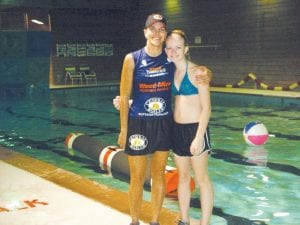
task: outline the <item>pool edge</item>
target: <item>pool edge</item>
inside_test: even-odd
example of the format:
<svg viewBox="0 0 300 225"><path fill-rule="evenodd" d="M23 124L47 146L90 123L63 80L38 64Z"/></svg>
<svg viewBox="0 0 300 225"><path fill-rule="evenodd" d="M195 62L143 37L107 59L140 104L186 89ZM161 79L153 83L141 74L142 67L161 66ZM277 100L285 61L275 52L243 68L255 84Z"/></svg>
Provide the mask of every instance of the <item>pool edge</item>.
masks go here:
<svg viewBox="0 0 300 225"><path fill-rule="evenodd" d="M5 148L0 145L0 160L14 166L27 171L49 181L73 191L103 204L124 213L129 214L128 201L127 193L115 189L88 179L45 162ZM160 219L161 224L170 225L175 224L178 218L178 213L172 211L166 208L162 208ZM150 216L151 206L150 202L144 200L143 203L141 213L141 220L145 221L149 221L151 220Z"/></svg>
<svg viewBox="0 0 300 225"><path fill-rule="evenodd" d="M230 93L239 94L254 95L269 96L278 97L295 98L300 99L300 92L292 91L287 91L267 90L257 89L243 88L239 88L219 87L215 87L211 86L211 91L213 92ZM119 81L111 80L113 81L103 81L100 83L96 85L50 85L50 90L68 89L81 88L93 88L102 87L119 86Z"/></svg>

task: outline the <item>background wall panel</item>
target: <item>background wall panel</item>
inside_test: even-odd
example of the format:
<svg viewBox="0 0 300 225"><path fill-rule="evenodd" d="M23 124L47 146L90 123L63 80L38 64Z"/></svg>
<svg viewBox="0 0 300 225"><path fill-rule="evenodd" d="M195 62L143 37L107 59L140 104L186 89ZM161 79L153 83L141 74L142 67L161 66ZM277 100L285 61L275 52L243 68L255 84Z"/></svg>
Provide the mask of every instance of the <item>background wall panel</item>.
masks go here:
<svg viewBox="0 0 300 225"><path fill-rule="evenodd" d="M48 12L51 17L52 25L52 46L53 76L58 84L64 81L63 67L67 64L72 63L77 65L81 63L89 63L99 76L105 80L119 79L119 75L125 54L144 46L145 42L143 28L146 16L150 13L161 12L167 17L169 29L178 28L183 28L190 39L192 59L197 63L209 66L214 72L213 84L219 86L238 82L250 73L254 73L260 80L272 86L285 86L300 80L300 20L299 16L300 6L300 1L294 0L210 0L187 0L183 1L177 0L127 1L109 0L99 1L56 1L57 5L50 1L7 1L4 10L13 12L17 9L21 12L32 12L38 8ZM113 43L113 57L56 57L56 44L65 42L72 43ZM10 57L9 52L5 46L9 46L9 40L16 37L7 38L6 44L0 46L5 50L1 54ZM13 46L20 55L24 54L21 43ZM201 43L195 43L196 38L201 39ZM6 7L10 4L15 6L11 8ZM253 82L247 86L254 86Z"/></svg>

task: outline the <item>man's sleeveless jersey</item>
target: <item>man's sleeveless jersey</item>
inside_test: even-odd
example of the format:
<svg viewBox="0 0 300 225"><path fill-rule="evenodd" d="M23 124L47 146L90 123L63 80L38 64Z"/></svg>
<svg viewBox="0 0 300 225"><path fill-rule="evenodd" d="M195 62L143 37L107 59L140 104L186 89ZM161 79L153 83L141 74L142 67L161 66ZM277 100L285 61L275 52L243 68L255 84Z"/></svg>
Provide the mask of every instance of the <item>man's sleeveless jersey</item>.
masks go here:
<svg viewBox="0 0 300 225"><path fill-rule="evenodd" d="M173 79L175 67L174 64L167 60L167 57L164 51L157 57L151 57L147 55L144 48L139 50L132 53L134 59L135 65L135 69L133 79L133 89L132 96L133 102L130 109L130 116L135 117L151 119L151 118L155 117L172 116L171 97L171 87Z"/></svg>

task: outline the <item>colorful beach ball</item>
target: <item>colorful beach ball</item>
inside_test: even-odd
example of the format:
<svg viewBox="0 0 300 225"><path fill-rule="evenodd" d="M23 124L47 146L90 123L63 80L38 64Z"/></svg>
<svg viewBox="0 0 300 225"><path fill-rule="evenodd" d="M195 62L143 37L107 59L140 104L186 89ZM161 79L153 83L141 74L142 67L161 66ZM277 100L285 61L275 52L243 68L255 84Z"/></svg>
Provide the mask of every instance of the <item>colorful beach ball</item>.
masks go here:
<svg viewBox="0 0 300 225"><path fill-rule="evenodd" d="M263 123L259 122L249 122L244 128L243 133L244 139L246 142L248 144L252 146L257 146L264 145L267 141L269 137L269 135L268 131L266 127Z"/></svg>

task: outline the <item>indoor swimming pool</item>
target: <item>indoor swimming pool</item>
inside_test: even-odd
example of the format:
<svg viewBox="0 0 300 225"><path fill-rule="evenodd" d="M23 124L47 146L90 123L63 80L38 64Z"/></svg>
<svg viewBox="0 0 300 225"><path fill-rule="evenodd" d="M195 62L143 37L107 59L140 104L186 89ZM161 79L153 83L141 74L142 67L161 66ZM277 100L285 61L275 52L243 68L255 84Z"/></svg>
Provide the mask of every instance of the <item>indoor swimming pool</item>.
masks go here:
<svg viewBox="0 0 300 225"><path fill-rule="evenodd" d="M211 139L213 150L209 163L209 169L215 192L215 201L212 220L212 225L249 225L253 224L270 225L294 225L299 224L300 218L300 150L300 107L299 100L276 97L256 96L221 93L212 92L212 114L210 122ZM126 192L129 184L126 180L113 178L99 169L95 159L91 159L78 152L71 156L65 148L65 139L70 132L80 132L109 145L115 145L119 130L119 113L113 108L112 101L113 97L118 94L118 86L102 88L97 87L91 88L63 89L37 94L33 93L27 97L13 96L3 98L0 102L0 145L4 147L44 161L92 180ZM264 146L254 147L248 146L243 139L242 133L245 125L251 121L261 121L272 135ZM192 196L190 216L196 219L200 219L199 206L199 192L195 191ZM178 205L176 199L167 197L163 206L174 211L178 211ZM170 154L168 165L175 166L172 160L172 154ZM150 192L145 189L145 199L150 199Z"/></svg>

